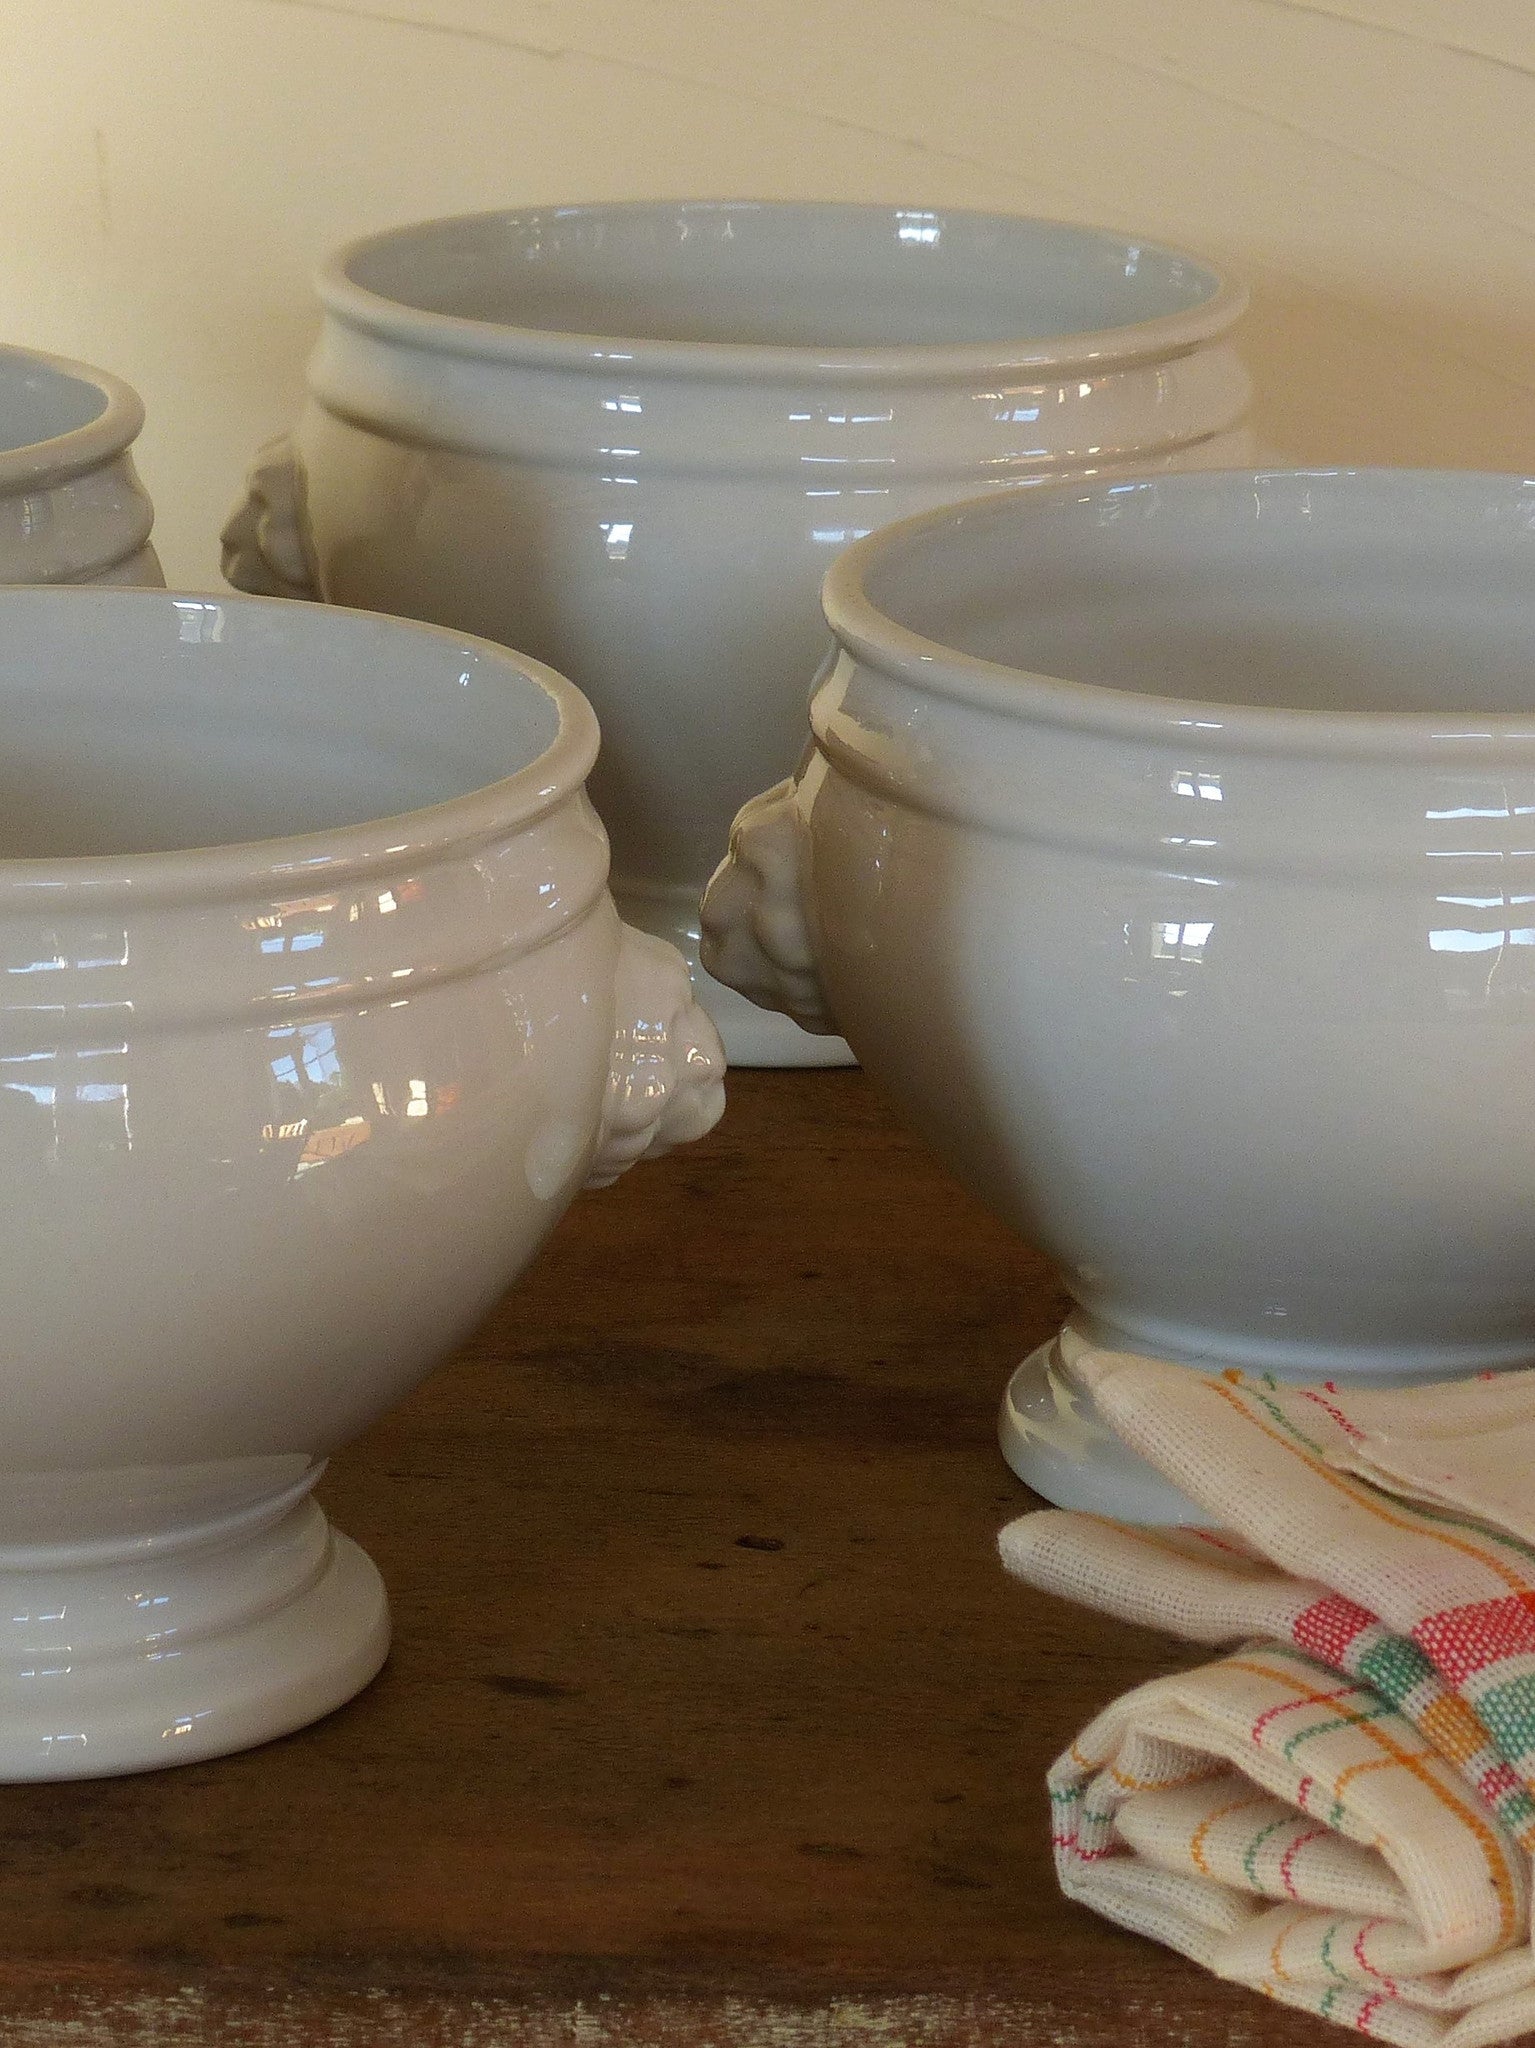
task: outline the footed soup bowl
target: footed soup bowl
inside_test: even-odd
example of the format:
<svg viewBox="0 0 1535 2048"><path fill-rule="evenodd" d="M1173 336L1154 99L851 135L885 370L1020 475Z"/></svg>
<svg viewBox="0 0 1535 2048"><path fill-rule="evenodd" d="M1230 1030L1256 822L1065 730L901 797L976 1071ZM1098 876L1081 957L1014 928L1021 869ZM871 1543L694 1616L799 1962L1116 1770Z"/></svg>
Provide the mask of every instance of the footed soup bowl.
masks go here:
<svg viewBox="0 0 1535 2048"><path fill-rule="evenodd" d="M851 549L828 576L824 604L840 650L811 704L813 743L797 775L744 808L704 905L704 957L712 973L818 1030L837 1029L954 1171L1056 1262L1076 1305L1064 1333L1019 1368L1002 1420L1010 1463L1049 1500L1144 1520L1186 1518L1188 1505L1109 1439L1069 1372L1080 1342L1308 1382L1420 1383L1535 1363L1535 480L1493 476L1326 470L1148 478L976 502L905 522Z"/></svg>
<svg viewBox="0 0 1535 2048"><path fill-rule="evenodd" d="M1204 263L1135 238L1050 221L875 205L643 202L531 209L404 225L343 248L319 273L325 321L308 368L308 399L291 436L263 451L225 536L225 574L241 589L313 595L480 632L553 663L590 695L604 732L591 795L612 837L615 893L624 916L697 957L699 897L738 806L793 765L803 728L808 679L826 644L816 593L839 550L885 522L949 500L1053 477L1246 460L1247 379L1230 334L1246 296ZM846 1061L847 1047L756 1009L698 973L733 1063L789 1065Z"/></svg>
<svg viewBox="0 0 1535 2048"><path fill-rule="evenodd" d="M21 348L0 347L0 583L99 583L161 586L164 579L150 538L153 508L138 478L130 450L144 423L144 409L136 393L117 377L77 362Z"/></svg>
<svg viewBox="0 0 1535 2048"><path fill-rule="evenodd" d="M722 1104L719 1044L673 951L621 925L606 888L607 842L582 789L598 743L591 708L560 676L459 634L315 606L137 591L0 590L0 1038L0 1779L102 1775L216 1755L289 1730L337 1706L371 1678L388 1649L387 1603L376 1569L309 1498L326 1460L454 1349L526 1264L578 1189L712 1125Z"/></svg>

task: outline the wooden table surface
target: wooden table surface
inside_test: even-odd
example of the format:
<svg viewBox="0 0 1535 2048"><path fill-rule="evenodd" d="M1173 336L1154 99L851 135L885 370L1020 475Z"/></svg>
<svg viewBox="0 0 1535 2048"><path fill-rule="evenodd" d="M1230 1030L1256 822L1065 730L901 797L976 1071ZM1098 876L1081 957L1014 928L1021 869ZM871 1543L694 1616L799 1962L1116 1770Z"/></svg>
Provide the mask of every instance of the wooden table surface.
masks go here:
<svg viewBox="0 0 1535 2048"><path fill-rule="evenodd" d="M1042 1775L1055 1753L1098 1705L1191 1653L1023 1590L996 1563L995 1531L1030 1499L998 1459L992 1427L1006 1373L1062 1312L1049 1274L902 1132L857 1073L738 1073L714 1136L581 1201L475 1343L330 1467L321 1498L382 1567L395 1606L394 1654L370 1690L322 1724L248 1754L135 1779L0 1789L0 2042L412 2048L797 2048L842 2042L898 2048L1319 2042L1320 2025L1225 1986L1060 1900L1051 1875Z"/></svg>

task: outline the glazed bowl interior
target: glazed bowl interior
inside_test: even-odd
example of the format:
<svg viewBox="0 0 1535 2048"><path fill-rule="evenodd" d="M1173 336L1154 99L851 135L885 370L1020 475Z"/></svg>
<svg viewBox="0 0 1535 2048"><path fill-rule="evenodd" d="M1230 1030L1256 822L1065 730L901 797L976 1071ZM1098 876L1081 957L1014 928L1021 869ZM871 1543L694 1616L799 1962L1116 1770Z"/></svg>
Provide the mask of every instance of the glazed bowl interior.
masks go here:
<svg viewBox="0 0 1535 2048"><path fill-rule="evenodd" d="M27 353L0 349L0 455L72 434L98 420L108 407L109 395L102 387Z"/></svg>
<svg viewBox="0 0 1535 2048"><path fill-rule="evenodd" d="M469 321L556 333L628 337L647 342L862 349L918 344L977 344L1072 335L1187 314L1209 304L1224 288L1215 272L1175 252L1100 231L1034 219L871 206L696 203L565 207L427 222L370 238L342 258L349 283L398 306Z"/></svg>
<svg viewBox="0 0 1535 2048"><path fill-rule="evenodd" d="M959 676L977 664L1144 697L1203 705L1343 714L1535 716L1535 480L1451 472L1332 471L1193 474L994 499L916 520L854 550L828 583L829 612L851 594L856 627L878 640L884 625L924 643L929 673Z"/></svg>
<svg viewBox="0 0 1535 2048"><path fill-rule="evenodd" d="M434 628L316 605L123 589L56 590L0 589L0 860L11 862L162 854L327 833L452 802L530 770L532 784L563 727L557 680L526 671L503 651Z"/></svg>

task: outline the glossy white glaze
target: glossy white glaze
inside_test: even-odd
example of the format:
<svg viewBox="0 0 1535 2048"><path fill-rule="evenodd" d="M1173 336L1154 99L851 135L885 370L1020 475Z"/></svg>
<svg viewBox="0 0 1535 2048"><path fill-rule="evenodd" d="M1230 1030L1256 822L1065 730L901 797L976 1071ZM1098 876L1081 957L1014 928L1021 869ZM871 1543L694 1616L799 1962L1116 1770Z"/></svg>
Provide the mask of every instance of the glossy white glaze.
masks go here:
<svg viewBox="0 0 1535 2048"><path fill-rule="evenodd" d="M0 1778L47 1777L152 1767L243 1746L335 1707L376 1670L388 1643L378 1574L306 1500L325 1460L455 1347L513 1281L581 1186L712 1125L722 1105L720 1048L675 953L620 924L606 888L607 841L582 788L598 739L590 707L559 676L468 637L318 606L114 590L0 590L0 1304L9 1362L0 1399Z"/></svg>
<svg viewBox="0 0 1535 2048"><path fill-rule="evenodd" d="M135 393L117 378L87 365L23 349L0 346L0 583L95 583L159 585L164 581L149 537L154 515L129 451L143 424L143 405Z"/></svg>
<svg viewBox="0 0 1535 2048"><path fill-rule="evenodd" d="M1109 234L1044 221L880 206L646 203L553 208L423 223L352 244L319 275L326 322L309 368L309 400L292 440L264 451L226 535L226 572L239 587L284 594L310 586L339 601L449 622L531 651L568 672L593 699L605 737L591 792L613 838L615 887L624 915L696 955L698 896L735 810L750 792L794 765L810 674L827 640L815 593L837 551L884 522L950 498L1061 477L1245 459L1246 379L1228 335L1245 295L1191 258ZM846 1059L846 1050L738 1003L700 977L733 1059L780 1065Z"/></svg>
<svg viewBox="0 0 1535 2048"><path fill-rule="evenodd" d="M1535 481L1444 473L1318 472L1155 478L976 503L908 522L852 549L827 579L826 609L842 650L811 706L815 748L794 784L748 808L704 906L707 962L742 987L843 1031L870 1072L968 1184L1055 1259L1079 1307L1072 1324L1099 1344L1307 1379L1427 1380L1535 1362L1535 1276L1526 1229L1535 1144Z"/></svg>

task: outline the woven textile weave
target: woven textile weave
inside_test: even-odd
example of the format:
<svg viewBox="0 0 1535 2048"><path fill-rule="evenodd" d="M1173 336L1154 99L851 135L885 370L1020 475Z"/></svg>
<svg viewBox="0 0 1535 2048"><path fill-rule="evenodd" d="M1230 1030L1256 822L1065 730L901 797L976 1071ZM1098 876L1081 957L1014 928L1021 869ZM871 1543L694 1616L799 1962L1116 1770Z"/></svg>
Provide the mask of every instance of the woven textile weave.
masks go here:
<svg viewBox="0 0 1535 2048"><path fill-rule="evenodd" d="M1075 1347L1066 1363L1111 1427L1213 1518L1214 1530L1144 1530L1077 1513L1041 1511L1009 1524L1000 1537L1005 1565L1037 1587L1196 1642L1241 1647L1200 1669L1155 1680L1114 1703L1077 1737L1049 1775L1055 1857L1062 1890L1113 1920L1177 1949L1217 1974L1404 2048L1477 2048L1535 2031L1530 1869L1535 1845L1535 1371L1402 1392L1302 1388Z"/></svg>

